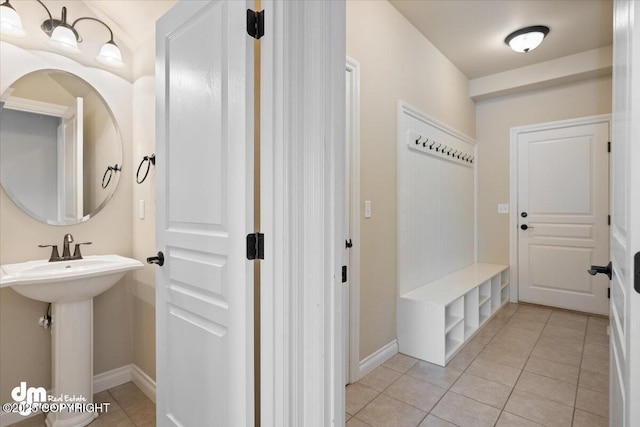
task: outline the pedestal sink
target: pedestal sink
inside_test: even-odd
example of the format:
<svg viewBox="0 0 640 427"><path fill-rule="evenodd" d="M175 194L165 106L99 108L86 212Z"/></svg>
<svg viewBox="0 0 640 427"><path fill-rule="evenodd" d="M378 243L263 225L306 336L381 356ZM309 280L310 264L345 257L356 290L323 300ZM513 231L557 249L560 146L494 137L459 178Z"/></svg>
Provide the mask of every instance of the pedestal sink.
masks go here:
<svg viewBox="0 0 640 427"><path fill-rule="evenodd" d="M144 267L140 261L116 255L97 255L77 260L50 262L42 260L0 266L0 287L10 287L23 296L40 301L52 303L52 374L53 396L81 396L86 399L83 403L91 403L93 398L93 297L107 290L120 280L127 271ZM89 424L99 414L88 412L51 412L47 415L46 424L50 427L80 427Z"/></svg>

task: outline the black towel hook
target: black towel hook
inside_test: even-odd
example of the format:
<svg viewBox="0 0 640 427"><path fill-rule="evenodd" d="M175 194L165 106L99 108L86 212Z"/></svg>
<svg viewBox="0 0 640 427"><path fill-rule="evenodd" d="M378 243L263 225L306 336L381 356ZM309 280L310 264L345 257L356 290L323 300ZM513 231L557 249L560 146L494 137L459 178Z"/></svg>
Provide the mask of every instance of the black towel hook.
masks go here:
<svg viewBox="0 0 640 427"><path fill-rule="evenodd" d="M102 181L102 189L106 189L110 182L112 178L114 172L119 172L123 169L116 164L113 166L108 166L103 176ZM106 179L106 184L105 182Z"/></svg>
<svg viewBox="0 0 640 427"><path fill-rule="evenodd" d="M424 137L427 139L423 142L423 147L427 147L426 146L429 141L429 138Z"/></svg>
<svg viewBox="0 0 640 427"><path fill-rule="evenodd" d="M136 175L136 182L139 184L143 183L146 179L148 175L150 168L151 164L155 166L156 163L155 160L155 153L151 154L153 155L148 156L144 156L143 159L139 165ZM141 169L145 162L147 162L147 168L144 175L141 180L139 177Z"/></svg>

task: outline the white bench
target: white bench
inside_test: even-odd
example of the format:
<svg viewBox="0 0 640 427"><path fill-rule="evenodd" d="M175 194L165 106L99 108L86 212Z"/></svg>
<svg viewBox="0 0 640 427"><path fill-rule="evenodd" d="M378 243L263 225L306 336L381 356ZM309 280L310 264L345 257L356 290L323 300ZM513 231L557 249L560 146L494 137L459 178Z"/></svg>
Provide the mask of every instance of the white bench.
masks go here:
<svg viewBox="0 0 640 427"><path fill-rule="evenodd" d="M398 297L398 337L399 351L404 354L442 366L451 360L466 341L470 339L487 320L509 301L508 266L495 264L477 263L419 287Z"/></svg>

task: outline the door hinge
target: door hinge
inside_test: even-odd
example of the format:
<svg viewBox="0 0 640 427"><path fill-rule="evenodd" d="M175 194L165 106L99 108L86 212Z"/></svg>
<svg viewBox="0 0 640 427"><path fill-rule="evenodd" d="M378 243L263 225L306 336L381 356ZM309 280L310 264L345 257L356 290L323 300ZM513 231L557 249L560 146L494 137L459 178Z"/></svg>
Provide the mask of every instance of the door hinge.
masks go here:
<svg viewBox="0 0 640 427"><path fill-rule="evenodd" d="M609 286L607 293L608 295L608 299L610 299L611 290Z"/></svg>
<svg viewBox="0 0 640 427"><path fill-rule="evenodd" d="M634 288L636 292L640 293L640 252L637 252L634 256Z"/></svg>
<svg viewBox="0 0 640 427"><path fill-rule="evenodd" d="M347 272L347 266L345 265L346 266L342 266L342 283L346 283L348 279Z"/></svg>
<svg viewBox="0 0 640 427"><path fill-rule="evenodd" d="M247 259L251 260L259 259L264 260L264 234L260 233L252 233L247 235Z"/></svg>
<svg viewBox="0 0 640 427"><path fill-rule="evenodd" d="M607 144L607 152L609 152L610 154L611 150L611 143L610 140Z"/></svg>
<svg viewBox="0 0 640 427"><path fill-rule="evenodd" d="M247 33L252 37L256 39L260 39L264 34L264 10L257 12L247 8Z"/></svg>
<svg viewBox="0 0 640 427"><path fill-rule="evenodd" d="M608 215L608 224L610 227L611 223L611 215Z"/></svg>

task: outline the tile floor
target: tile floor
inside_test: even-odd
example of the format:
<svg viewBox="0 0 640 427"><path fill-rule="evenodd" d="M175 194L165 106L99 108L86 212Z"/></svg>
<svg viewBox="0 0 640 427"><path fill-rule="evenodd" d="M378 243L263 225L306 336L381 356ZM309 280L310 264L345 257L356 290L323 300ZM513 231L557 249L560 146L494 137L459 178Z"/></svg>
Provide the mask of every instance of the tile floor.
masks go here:
<svg viewBox="0 0 640 427"><path fill-rule="evenodd" d="M538 306L508 304L471 340L445 368L398 354L354 384L347 385L346 391L347 427L371 426L376 427L427 427L446 426L479 427L487 426L514 427L544 426L553 427L584 427L608 425L608 319Z"/></svg>
<svg viewBox="0 0 640 427"><path fill-rule="evenodd" d="M552 427L587 427L608 425L608 352L607 319L537 306L508 304L471 340L445 368L398 354L356 383L346 387L347 427L436 427L445 426L478 427L488 426L511 427L547 426ZM100 415L90 426L95 427L114 426L118 427L155 426L155 405L131 382L94 395L95 402L111 402L109 413ZM13 427L32 427L44 425L44 416L40 415L13 425Z"/></svg>
<svg viewBox="0 0 640 427"><path fill-rule="evenodd" d="M88 426L93 427L152 427L156 425L155 404L132 382L127 383L94 395L94 402L98 403L109 402L110 404L108 412L102 414ZM45 418L43 414L39 415L11 425L11 427L37 427L44 426Z"/></svg>

